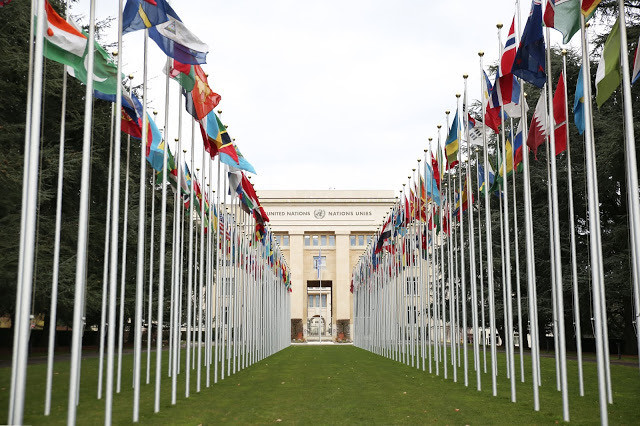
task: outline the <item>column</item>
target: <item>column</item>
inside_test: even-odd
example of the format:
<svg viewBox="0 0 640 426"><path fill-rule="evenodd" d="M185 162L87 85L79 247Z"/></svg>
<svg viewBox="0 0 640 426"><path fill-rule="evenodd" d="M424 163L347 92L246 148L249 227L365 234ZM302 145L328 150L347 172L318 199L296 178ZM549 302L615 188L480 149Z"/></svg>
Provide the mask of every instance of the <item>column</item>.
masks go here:
<svg viewBox="0 0 640 426"><path fill-rule="evenodd" d="M334 303L336 307L335 316L333 320L336 325L338 320L350 320L351 309L350 288L350 243L349 239L350 235L350 231L336 231L336 279L333 286ZM333 327L333 337L336 338L336 331L337 327Z"/></svg>
<svg viewBox="0 0 640 426"><path fill-rule="evenodd" d="M306 313L306 282L304 279L304 236L302 231L289 231L290 239L290 262L292 286L291 301L291 319L301 319L303 327L303 335L306 339L307 334Z"/></svg>

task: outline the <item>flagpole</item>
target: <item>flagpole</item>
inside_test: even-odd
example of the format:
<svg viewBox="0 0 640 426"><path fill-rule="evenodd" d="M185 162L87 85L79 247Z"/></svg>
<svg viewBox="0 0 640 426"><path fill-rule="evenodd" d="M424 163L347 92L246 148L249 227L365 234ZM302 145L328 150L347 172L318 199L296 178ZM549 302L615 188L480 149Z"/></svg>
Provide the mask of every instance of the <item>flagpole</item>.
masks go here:
<svg viewBox="0 0 640 426"><path fill-rule="evenodd" d="M605 302L603 289L604 285L601 246L600 213L598 195L596 160L594 137L592 126L592 113L589 54L587 43L584 17L581 13L582 63L585 106L584 113L586 125L585 130L585 155L588 193L587 191L589 212L588 217L589 221L592 289L594 312L594 330L596 345L596 355L600 412L601 425L608 425L607 401L608 397L607 363L608 343L604 335L606 324L606 313L601 309Z"/></svg>
<svg viewBox="0 0 640 426"><path fill-rule="evenodd" d="M619 25L621 52L621 61L625 141L625 153L627 194L629 209L629 216L632 250L634 302L635 308L635 319L636 327L640 322L640 202L638 195L640 191L638 182L638 178L633 116L629 64L627 60L628 54L627 33L624 1L618 0L619 14L620 21ZM640 354L640 338L637 338L638 350Z"/></svg>
<svg viewBox="0 0 640 426"><path fill-rule="evenodd" d="M15 321L13 341L10 400L9 405L8 424L22 423L24 411L24 394L25 396L28 342L30 330L30 321L28 305L31 300L35 243L35 224L37 212L35 205L37 201L37 180L42 102L43 68L44 60L43 55L44 37L42 31L35 32L34 25L30 25L29 46L29 66L27 80L27 98L25 128L20 236L20 242L16 288ZM37 28L44 27L44 1L31 0L30 21L35 16L37 20ZM36 135L32 136L34 128Z"/></svg>
<svg viewBox="0 0 640 426"><path fill-rule="evenodd" d="M477 390L481 391L481 375L479 361L478 326L477 291L477 279L475 249L475 234L473 209L471 205L473 201L473 188L471 172L471 145L469 139L469 128L467 106L467 92L468 74L463 74L464 84L464 106L463 111L465 123L465 139L467 142L467 153L466 186L467 190L471 195L472 199L470 201L467 194L468 214L469 241L470 259L471 297L472 316L474 363L474 367L476 374ZM465 384L468 385L467 381L467 332L466 309L466 291L463 291L464 295L463 304L463 308L465 311L464 318L465 366Z"/></svg>
<svg viewBox="0 0 640 426"><path fill-rule="evenodd" d="M426 253L426 279L425 302L426 306L427 322L426 326L427 330L428 348L427 346L429 365L429 373L432 374L432 361L433 357L432 346L432 331L433 313L431 309L431 305L433 298L433 294L432 285L435 280L428 278L434 272L433 263L433 258L435 253L434 249L429 257L429 220L433 223L435 219L432 215L431 206L431 201L429 201L429 194L425 193L425 217L427 221L425 225ZM424 151L424 160L425 192L428 185L431 186L431 194L433 194L433 172L430 179L427 176L427 162L430 155L432 137L428 138L428 147ZM433 249L435 247L435 240L432 236L431 240ZM429 216L431 213L431 219ZM433 225L431 230L433 230Z"/></svg>
<svg viewBox="0 0 640 426"><path fill-rule="evenodd" d="M462 176L464 172L464 161L462 157L462 141L459 137L459 150L458 155L459 159L458 176L459 197L460 201L458 224L460 229L460 278L461 284L459 296L458 298L462 306L462 336L458 336L457 341L458 347L458 358L460 354L459 348L462 343L463 352L464 384L468 388L468 364L467 335L467 321L466 300L467 296L466 283L464 247L464 222L463 217L464 207L464 203L462 181ZM466 79L465 80L465 97L464 101L466 102ZM463 116L463 123L466 123L466 117ZM460 334L458 321L457 328L458 334ZM466 103L462 105L464 111L466 108ZM460 94L455 94L459 101ZM462 337L462 342L460 341L460 337ZM456 301L456 306L459 304ZM458 359L458 365L460 360Z"/></svg>
<svg viewBox="0 0 640 426"><path fill-rule="evenodd" d="M584 396L583 366L580 315L577 263L574 208L573 195L572 170L571 155L568 118L569 117L567 99L567 85L564 83L564 108L565 116L567 121L565 125L566 135L566 149L567 171L568 193L569 223L571 243L571 257L573 306L574 320L574 329L576 337L576 349L578 365L579 391L580 396ZM567 73L566 66L566 59L567 49L562 49L563 67L563 75L566 83L566 77Z"/></svg>
<svg viewBox="0 0 640 426"><path fill-rule="evenodd" d="M560 364L562 391L563 417L564 421L569 421L569 407L566 356L566 343L564 323L564 311L563 288L561 260L561 251L558 209L559 209L558 198L558 185L556 161L555 130L550 132L549 144L551 153L550 159L551 167L551 189L553 208L553 240L554 248L553 252L555 259L555 271L558 330ZM549 28L547 26L546 31L547 45L546 49L547 73L547 89L549 100L549 119L552 124L554 122L553 95L551 72L550 38ZM549 126L554 129L556 126Z"/></svg>
<svg viewBox="0 0 640 426"><path fill-rule="evenodd" d="M517 314L519 343L520 367L521 382L525 383L524 362L524 353L522 327L522 306L521 297L520 274L519 239L517 212L516 176L515 151L515 140L517 137L517 128L515 137L513 131L513 119L510 117L510 129L512 137L512 180L514 229L514 248L515 262L516 284ZM524 144L524 134L520 134L522 138Z"/></svg>
<svg viewBox="0 0 640 426"><path fill-rule="evenodd" d="M215 202L217 207L217 216L214 230L214 224L210 224L213 233L215 231L216 266L216 270L215 311L215 341L214 368L214 383L218 383L219 354L220 350L220 331L221 323L219 318L221 314L220 305L221 288L220 253L221 242L220 241L220 226L219 222L220 218L220 191L221 173L220 158L218 155L217 168L217 193Z"/></svg>
<svg viewBox="0 0 640 426"><path fill-rule="evenodd" d="M152 171L151 190L150 188L151 200L151 214L149 246L149 273L148 296L147 342L146 384L149 384L151 371L151 341L152 321L153 299L153 288L154 276L153 271L155 246L154 242L155 220L155 211L156 173Z"/></svg>
<svg viewBox="0 0 640 426"><path fill-rule="evenodd" d="M494 275L491 227L491 216L489 190L485 189L485 224L487 255L487 284L489 292L489 303L490 329L492 368L492 388L493 396L497 396L497 387L496 378L497 374L496 367L496 359L497 355L495 333L496 335L495 320L495 306L494 283ZM488 147L486 133L486 116L483 122L483 142L484 148L483 152L484 158L484 173L485 187L489 186L488 166L489 162L488 157ZM480 72L482 84L484 86L483 69L482 59L485 52L479 52L480 62ZM483 105L483 114L485 109Z"/></svg>
<svg viewBox="0 0 640 426"><path fill-rule="evenodd" d="M44 415L50 415L53 372L53 366L55 346L55 340L57 317L57 303L59 276L60 243L62 208L62 197L64 170L64 160L66 116L67 75L66 66L63 66L62 99L60 124L58 178L57 182L56 213L52 280L49 323L48 350L47 355L47 376ZM102 388L102 353L104 334L104 321L101 321L101 365L99 371L99 376L98 399L100 399Z"/></svg>

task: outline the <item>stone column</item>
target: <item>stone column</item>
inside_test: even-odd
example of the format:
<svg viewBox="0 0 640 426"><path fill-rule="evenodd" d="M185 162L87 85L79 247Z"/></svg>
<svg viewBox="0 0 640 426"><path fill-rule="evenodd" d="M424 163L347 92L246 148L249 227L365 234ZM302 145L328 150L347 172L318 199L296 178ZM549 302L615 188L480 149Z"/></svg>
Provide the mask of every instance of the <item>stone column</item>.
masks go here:
<svg viewBox="0 0 640 426"><path fill-rule="evenodd" d="M334 299L336 307L335 315L333 321L336 326L338 320L350 320L350 273L350 243L349 241L350 231L336 231L336 278L333 289ZM333 336L337 338L336 331L337 327L333 327Z"/></svg>
<svg viewBox="0 0 640 426"><path fill-rule="evenodd" d="M304 237L303 232L293 231L289 233L290 237L290 261L292 285L291 302L291 319L302 319L303 329L303 335L306 339L307 334L306 313L306 282L304 279Z"/></svg>

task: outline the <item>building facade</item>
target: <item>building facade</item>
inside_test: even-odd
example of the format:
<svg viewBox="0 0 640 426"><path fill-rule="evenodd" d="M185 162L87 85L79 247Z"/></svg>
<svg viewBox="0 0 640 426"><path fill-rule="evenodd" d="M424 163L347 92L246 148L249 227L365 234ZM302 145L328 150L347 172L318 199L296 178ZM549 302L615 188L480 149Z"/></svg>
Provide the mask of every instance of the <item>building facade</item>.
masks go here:
<svg viewBox="0 0 640 426"><path fill-rule="evenodd" d="M350 190L318 190L314 191L296 190L265 190L257 192L262 204L270 219L270 224L276 240L283 252L291 273L292 282L291 305L292 338L309 340L342 338L349 339L352 334L353 320L352 296L350 290L352 269L389 211L395 200L393 191Z"/></svg>

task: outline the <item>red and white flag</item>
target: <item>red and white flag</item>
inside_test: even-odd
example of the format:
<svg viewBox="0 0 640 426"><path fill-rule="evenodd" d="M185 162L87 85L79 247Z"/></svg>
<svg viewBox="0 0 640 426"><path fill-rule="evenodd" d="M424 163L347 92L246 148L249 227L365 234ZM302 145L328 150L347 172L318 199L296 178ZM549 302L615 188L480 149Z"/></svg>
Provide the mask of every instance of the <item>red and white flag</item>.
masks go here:
<svg viewBox="0 0 640 426"><path fill-rule="evenodd" d="M506 76L511 73L511 71L515 58L517 49L515 33L515 17L514 17L506 40L500 63L500 70L499 72L500 76Z"/></svg>
<svg viewBox="0 0 640 426"><path fill-rule="evenodd" d="M554 28L555 24L555 0L548 0L545 8L543 17L543 21L546 27L550 28Z"/></svg>
<svg viewBox="0 0 640 426"><path fill-rule="evenodd" d="M527 139L527 144L537 158L537 150L540 145L545 142L547 135L548 137L547 117L544 93L541 93L532 118Z"/></svg>
<svg viewBox="0 0 640 426"><path fill-rule="evenodd" d="M567 144L567 133L566 128L567 124L566 107L565 84L564 74L561 72L553 99L553 103L555 127L554 133L555 137L555 145L556 155L566 150Z"/></svg>
<svg viewBox="0 0 640 426"><path fill-rule="evenodd" d="M635 83L635 82L640 76L640 57L639 53L640 49L640 38L639 38L635 54L633 67L633 71L631 77L631 84Z"/></svg>

